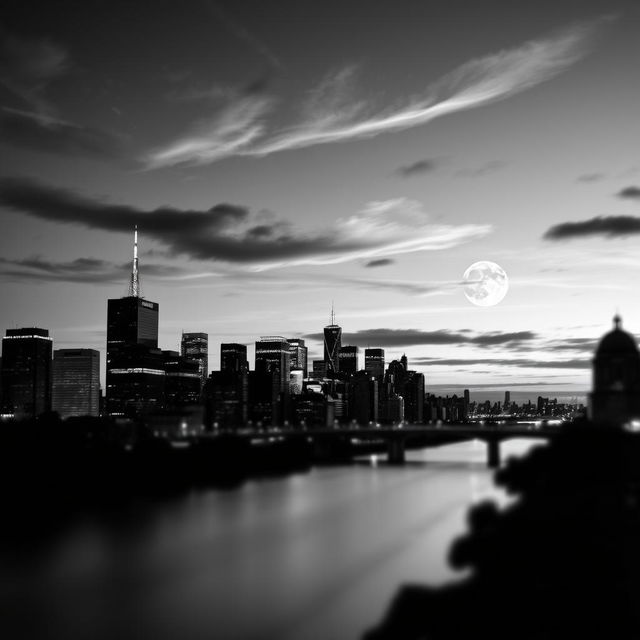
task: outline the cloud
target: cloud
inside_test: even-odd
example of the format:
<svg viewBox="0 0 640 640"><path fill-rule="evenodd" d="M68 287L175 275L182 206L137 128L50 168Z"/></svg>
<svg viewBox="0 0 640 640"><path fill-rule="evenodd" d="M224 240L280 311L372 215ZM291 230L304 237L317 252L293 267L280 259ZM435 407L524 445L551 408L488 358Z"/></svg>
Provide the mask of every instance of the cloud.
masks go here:
<svg viewBox="0 0 640 640"><path fill-rule="evenodd" d="M640 233L640 218L629 216L621 215L619 216L610 216L606 217L600 216L585 221L577 222L566 222L553 226L546 231L542 238L549 240L555 240L577 238L589 236L602 236L610 238L617 237L623 237Z"/></svg>
<svg viewBox="0 0 640 640"><path fill-rule="evenodd" d="M537 335L532 331L509 332L492 332L474 335L461 331L455 332L448 330L424 331L416 329L402 329L377 328L357 331L343 335L343 342L359 346L379 346L393 348L426 345L454 345L469 344L484 347L502 345L513 347L536 339ZM322 333L307 334L305 338L322 341L324 338Z"/></svg>
<svg viewBox="0 0 640 640"><path fill-rule="evenodd" d="M69 70L71 65L69 54L62 46L47 39L27 39L8 34L0 26L0 84L31 107L41 111L48 111L49 108L44 97L45 88L55 79L66 74Z"/></svg>
<svg viewBox="0 0 640 640"><path fill-rule="evenodd" d="M491 160L477 167L473 168L462 169L456 173L461 177L468 177L472 178L477 177L481 177L499 170L506 166L505 161L495 160Z"/></svg>
<svg viewBox="0 0 640 640"><path fill-rule="evenodd" d="M282 151L350 140L370 138L386 132L399 131L424 124L438 117L492 103L533 87L558 75L576 63L588 53L603 20L576 24L543 38L529 41L518 47L471 60L430 86L421 97L407 100L397 108L383 107L365 117L362 101L347 100L344 95L350 95L354 74L352 70L336 74L330 79L325 78L315 91L329 107L324 118L308 117L286 128L267 132L263 119L267 109L245 109L243 122L232 137L233 144L220 131L221 124L216 119L148 156L145 161L147 166L153 168L178 164L202 164L233 155L263 156ZM242 116L242 105L232 108L233 113L239 108Z"/></svg>
<svg viewBox="0 0 640 640"><path fill-rule="evenodd" d="M265 128L264 117L273 108L274 100L266 96L251 94L231 97L213 116L199 120L186 135L168 146L152 152L145 160L146 168L153 169L182 164L196 165L207 164L225 157L236 155L264 134Z"/></svg>
<svg viewBox="0 0 640 640"><path fill-rule="evenodd" d="M407 165L403 165L396 170L396 174L402 177L406 178L425 173L431 172L437 169L439 165L439 161L432 159L422 159Z"/></svg>
<svg viewBox="0 0 640 640"><path fill-rule="evenodd" d="M386 258L379 259L375 259L368 262L363 266L369 268L387 266L394 264L394 260Z"/></svg>
<svg viewBox="0 0 640 640"><path fill-rule="evenodd" d="M102 284L109 284L126 283L131 270L131 263L117 264L111 262L93 258L79 258L65 262L57 262L44 259L40 257L33 257L19 260L0 258L0 279L4 281L23 282L60 282ZM156 279L179 280L203 276L190 274L183 268L167 264L158 264L146 263L142 270L141 278L150 277Z"/></svg>
<svg viewBox="0 0 640 640"><path fill-rule="evenodd" d="M636 199L634 200L640 199L640 187L634 186L631 186L624 188L616 194L618 197L628 199Z"/></svg>
<svg viewBox="0 0 640 640"><path fill-rule="evenodd" d="M226 10L220 5L211 1L206 1L205 6L212 14L218 20L237 38L245 43L271 65L275 70L282 70L283 66L280 60L264 42L258 38L240 23Z"/></svg>
<svg viewBox="0 0 640 640"><path fill-rule="evenodd" d="M606 174L599 172L595 172L591 173L583 174L577 177L577 182L590 183L595 182L603 180L606 176Z"/></svg>
<svg viewBox="0 0 640 640"><path fill-rule="evenodd" d="M517 358L519 359L495 359L473 358L464 359L428 358L412 358L412 364L425 365L460 366L494 365L499 367L512 366L524 368L544 368L567 369L591 369L592 365L590 360L579 359L563 360L557 361Z"/></svg>
<svg viewBox="0 0 640 640"><path fill-rule="evenodd" d="M238 264L250 264L261 270L294 265L320 265L420 251L445 249L488 234L491 228L486 225L437 226L427 224L426 218L415 202L402 199L371 203L361 212L346 219L340 219L326 230L305 233L294 230L288 222L276 219L265 213L253 214L247 209L233 204L218 204L207 210L189 210L165 206L152 210L145 210L126 205L111 204L84 196L70 190L48 186L34 180L23 178L0 178L0 205L45 220L117 232L130 232L136 223L145 236L163 243L171 252L202 260L221 260Z"/></svg>
<svg viewBox="0 0 640 640"><path fill-rule="evenodd" d="M109 159L120 157L124 154L123 140L116 135L100 130L75 124L38 113L5 108L0 108L0 140L15 147L65 155Z"/></svg>

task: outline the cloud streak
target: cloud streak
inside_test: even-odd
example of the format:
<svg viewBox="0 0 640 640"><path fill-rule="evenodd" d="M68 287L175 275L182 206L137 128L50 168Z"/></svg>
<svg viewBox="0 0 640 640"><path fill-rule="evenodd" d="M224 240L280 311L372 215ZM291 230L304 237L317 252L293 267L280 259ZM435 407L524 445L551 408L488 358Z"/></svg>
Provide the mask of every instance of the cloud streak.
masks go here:
<svg viewBox="0 0 640 640"><path fill-rule="evenodd" d="M343 334L343 343L366 347L371 346L379 346L393 348L427 345L474 345L482 347L501 346L508 346L513 347L537 339L538 335L531 331L509 332L491 332L475 335L461 331L456 332L448 330L424 331L416 329L402 329L376 328ZM321 341L324 339L322 333L307 334L305 338Z"/></svg>
<svg viewBox="0 0 640 640"><path fill-rule="evenodd" d="M465 359L413 358L411 363L422 365L461 366L494 365L499 367L512 366L522 368L579 369L591 369L592 365L590 360L577 359L565 360L539 360L518 358L514 359L499 359L471 358Z"/></svg>
<svg viewBox="0 0 640 640"><path fill-rule="evenodd" d="M619 216L599 216L585 221L560 223L551 227L544 233L543 238L547 240L558 240L587 237L592 236L600 236L608 238L623 237L640 234L640 218L631 216L621 215Z"/></svg>
<svg viewBox="0 0 640 640"><path fill-rule="evenodd" d="M38 113L12 109L5 107L0 109L0 137L2 141L16 147L57 154L104 159L113 159L124 156L123 140L115 135L101 130L72 123Z"/></svg>
<svg viewBox="0 0 640 640"><path fill-rule="evenodd" d="M196 138L192 135L176 140L165 147L149 155L145 160L147 166L153 168L178 164L202 164L233 155L264 156L283 151L350 140L370 138L386 132L399 131L425 124L438 117L490 104L531 88L560 74L582 59L591 49L602 20L575 24L544 38L529 41L518 47L471 60L430 86L421 97L406 101L404 105L393 109L383 108L368 117L363 117L360 103L355 102L356 108L349 107L335 90L341 88L346 91L350 74L336 75L328 90L333 106L330 117L320 118L303 118L302 122L275 132L266 132L263 120L265 115L265 109L245 110L242 129L247 131L245 138L236 132L233 144L229 144L224 129L230 124L216 121L200 131Z"/></svg>
<svg viewBox="0 0 640 640"><path fill-rule="evenodd" d="M26 178L0 178L0 206L45 220L116 232L130 232L136 223L145 235L164 244L172 254L179 254L200 260L221 260L231 263L249 265L258 270L297 265L317 265L336 264L366 258L373 258L411 252L446 249L485 235L492 229L486 225L463 225L459 226L429 225L417 202L404 199L371 203L362 211L346 219L341 219L325 230L306 232L297 231L286 221L253 214L246 208L231 204L218 204L207 210L193 210L164 206L149 211L127 205L111 204L84 196L70 190L52 187Z"/></svg>

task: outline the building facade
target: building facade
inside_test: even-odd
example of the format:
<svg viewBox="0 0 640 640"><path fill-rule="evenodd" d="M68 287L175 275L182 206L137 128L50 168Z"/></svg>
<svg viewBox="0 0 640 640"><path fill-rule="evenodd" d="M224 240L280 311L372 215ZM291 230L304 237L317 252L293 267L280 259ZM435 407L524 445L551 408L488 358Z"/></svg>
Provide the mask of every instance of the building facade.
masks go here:
<svg viewBox="0 0 640 640"><path fill-rule="evenodd" d="M249 371L247 356L247 346L243 344L233 343L222 343L220 353L220 371L232 372Z"/></svg>
<svg viewBox="0 0 640 640"><path fill-rule="evenodd" d="M255 353L256 371L258 368L258 362L264 363L266 371L277 372L279 383L279 391L283 393L288 393L290 376L290 346L288 342L284 337L278 336L263 336L255 345Z"/></svg>
<svg viewBox="0 0 640 640"><path fill-rule="evenodd" d="M294 338L287 339L290 346L290 368L302 370L304 379L308 376L308 349L305 345L304 339Z"/></svg>
<svg viewBox="0 0 640 640"><path fill-rule="evenodd" d="M384 374L385 368L385 351L381 348L365 348L365 370L371 375L377 378L381 378Z"/></svg>
<svg viewBox="0 0 640 640"><path fill-rule="evenodd" d="M208 353L208 334L200 332L183 332L181 339L181 356L190 360L198 362L198 368L201 384L201 388L203 387L209 374Z"/></svg>
<svg viewBox="0 0 640 640"><path fill-rule="evenodd" d="M347 377L355 374L359 370L358 365L358 360L359 350L357 346L342 346L339 353L339 369L340 373Z"/></svg>
<svg viewBox="0 0 640 640"><path fill-rule="evenodd" d="M2 370L1 377L2 395L2 415L19 419L32 418L51 410L52 376L52 342L47 329L32 328L8 329L2 341Z"/></svg>
<svg viewBox="0 0 640 640"><path fill-rule="evenodd" d="M57 349L53 353L52 409L63 418L78 416L98 416L100 401L100 352L93 349Z"/></svg>

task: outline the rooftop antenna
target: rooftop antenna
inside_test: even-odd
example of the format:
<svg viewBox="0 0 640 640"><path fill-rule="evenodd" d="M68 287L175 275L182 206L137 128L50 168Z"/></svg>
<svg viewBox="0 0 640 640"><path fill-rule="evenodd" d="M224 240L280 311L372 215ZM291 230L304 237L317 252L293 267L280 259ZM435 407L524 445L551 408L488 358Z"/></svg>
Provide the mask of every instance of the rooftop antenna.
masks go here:
<svg viewBox="0 0 640 640"><path fill-rule="evenodd" d="M335 316L334 307L334 303L332 300L331 317L331 325L335 325Z"/></svg>
<svg viewBox="0 0 640 640"><path fill-rule="evenodd" d="M141 297L141 293L139 280L138 259L137 227L137 223L134 228L134 251L132 267L131 280L129 286L129 297Z"/></svg>

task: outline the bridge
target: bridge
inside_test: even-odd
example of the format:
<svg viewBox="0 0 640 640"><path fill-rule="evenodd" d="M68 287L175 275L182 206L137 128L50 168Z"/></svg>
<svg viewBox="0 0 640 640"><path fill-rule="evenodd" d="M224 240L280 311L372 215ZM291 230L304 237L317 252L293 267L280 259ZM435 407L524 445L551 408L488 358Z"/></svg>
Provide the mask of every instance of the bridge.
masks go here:
<svg viewBox="0 0 640 640"><path fill-rule="evenodd" d="M439 425L403 425L399 426L365 427L349 426L345 427L296 429L288 428L275 428L260 431L252 430L242 430L233 432L235 436L256 445L287 441L304 441L312 445L316 457L321 459L334 457L337 451L347 451L353 456L386 451L389 464L404 464L406 449L418 449L477 439L485 442L487 446L487 464L490 469L500 466L500 443L505 440L516 438L539 439L551 440L562 432L561 426L537 426L516 424L484 425L464 423L451 423ZM216 434L209 434L198 438L217 438Z"/></svg>

